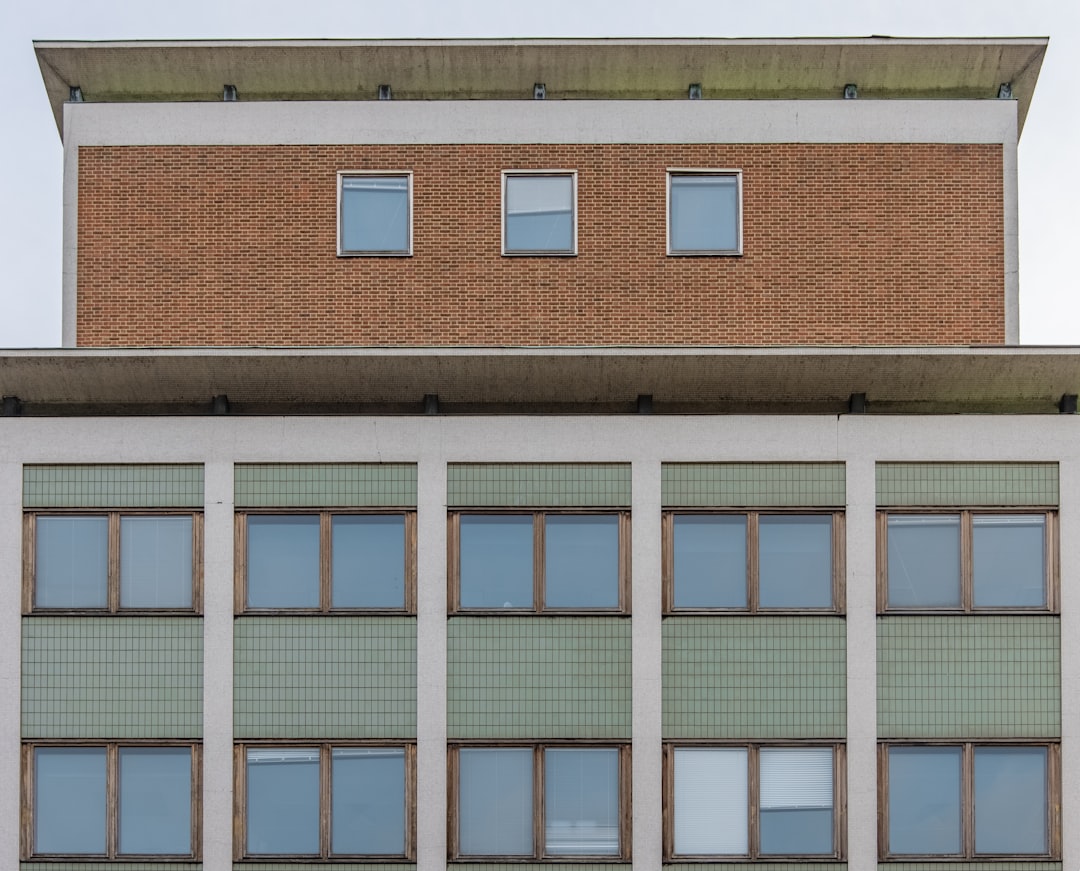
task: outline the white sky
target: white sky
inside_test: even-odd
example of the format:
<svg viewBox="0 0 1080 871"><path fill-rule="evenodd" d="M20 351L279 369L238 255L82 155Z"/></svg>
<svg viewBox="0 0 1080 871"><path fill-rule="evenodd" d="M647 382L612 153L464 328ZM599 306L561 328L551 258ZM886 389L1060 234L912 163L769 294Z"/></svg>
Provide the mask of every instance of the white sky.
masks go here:
<svg viewBox="0 0 1080 871"><path fill-rule="evenodd" d="M1050 45L1019 147L1020 199L1020 307L1022 343L1080 345L1080 304L1075 251L1080 247L1080 174L1080 2L1073 0L738 0L544 0L538 3L488 0L306 0L286 3L281 0L43 0L0 0L0 79L7 95L0 141L0 348L59 346L61 316L61 146L32 49L34 39L603 37L978 36L1050 36Z"/></svg>

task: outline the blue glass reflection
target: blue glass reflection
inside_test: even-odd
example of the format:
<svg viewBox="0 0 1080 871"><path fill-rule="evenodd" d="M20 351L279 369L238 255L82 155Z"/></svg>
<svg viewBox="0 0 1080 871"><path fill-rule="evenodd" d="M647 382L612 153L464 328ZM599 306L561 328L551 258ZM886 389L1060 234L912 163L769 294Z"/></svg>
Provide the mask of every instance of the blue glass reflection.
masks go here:
<svg viewBox="0 0 1080 871"><path fill-rule="evenodd" d="M401 515L337 515L332 518L332 605L338 608L403 608L405 603L405 518Z"/></svg>
<svg viewBox="0 0 1080 871"><path fill-rule="evenodd" d="M119 749L119 853L129 855L191 855L191 748L128 747Z"/></svg>
<svg viewBox="0 0 1080 871"><path fill-rule="evenodd" d="M121 547L120 586L120 603L123 608L190 608L192 603L192 518L188 516L169 517L122 517L120 521Z"/></svg>
<svg viewBox="0 0 1080 871"><path fill-rule="evenodd" d="M571 176L522 176L512 175L506 177L505 230L505 249L509 252L558 252L573 253L573 181Z"/></svg>
<svg viewBox="0 0 1080 871"><path fill-rule="evenodd" d="M618 552L619 548L618 517L613 515L554 515L545 518L545 605L550 608L617 608L619 603Z"/></svg>
<svg viewBox="0 0 1080 871"><path fill-rule="evenodd" d="M405 850L405 753L399 748L348 747L332 749L332 852L337 855L402 855Z"/></svg>
<svg viewBox="0 0 1080 871"><path fill-rule="evenodd" d="M409 183L407 176L352 176L342 178L341 203L341 248L344 253L409 253Z"/></svg>
<svg viewBox="0 0 1080 871"><path fill-rule="evenodd" d="M34 791L35 852L41 854L82 855L103 855L106 851L106 751L104 747L87 748L36 748L35 754Z"/></svg>
<svg viewBox="0 0 1080 871"><path fill-rule="evenodd" d="M533 604L533 521L532 515L467 515L460 518L460 603L462 608L531 608Z"/></svg>
<svg viewBox="0 0 1080 871"><path fill-rule="evenodd" d="M319 517L314 515L249 515L247 522L247 606L254 608L317 608L319 604Z"/></svg>
<svg viewBox="0 0 1080 871"><path fill-rule="evenodd" d="M462 855L485 856L506 856L533 855L533 749L463 748L459 752L459 848Z"/></svg>
<svg viewBox="0 0 1080 871"><path fill-rule="evenodd" d="M671 175L670 183L670 247L673 252L735 252L738 248L738 179L732 175Z"/></svg>
<svg viewBox="0 0 1080 871"><path fill-rule="evenodd" d="M951 855L961 853L961 774L962 752L960 747L891 747L888 752L889 812L889 852L893 854L927 855L932 854Z"/></svg>
<svg viewBox="0 0 1080 871"><path fill-rule="evenodd" d="M747 523L745 515L730 516L718 515L675 515L674 520L674 604L676 608L745 608L747 604Z"/></svg>
<svg viewBox="0 0 1080 871"><path fill-rule="evenodd" d="M826 516L775 515L759 517L759 600L761 608L828 608L832 606L832 517Z"/></svg>
<svg viewBox="0 0 1080 871"><path fill-rule="evenodd" d="M959 607L961 603L960 580L960 519L958 515L891 515L888 519L888 598L890 607Z"/></svg>
<svg viewBox="0 0 1080 871"><path fill-rule="evenodd" d="M1048 850L1047 751L1045 747L975 747L974 754L975 848L977 854L1045 854Z"/></svg>
<svg viewBox="0 0 1080 871"><path fill-rule="evenodd" d="M107 563L108 521L106 517L57 516L37 518L35 560L35 605L42 608L105 608L107 604Z"/></svg>
<svg viewBox="0 0 1080 871"><path fill-rule="evenodd" d="M320 800L319 748L248 749L246 764L247 818L247 853L254 855L314 855L320 852L319 826Z"/></svg>

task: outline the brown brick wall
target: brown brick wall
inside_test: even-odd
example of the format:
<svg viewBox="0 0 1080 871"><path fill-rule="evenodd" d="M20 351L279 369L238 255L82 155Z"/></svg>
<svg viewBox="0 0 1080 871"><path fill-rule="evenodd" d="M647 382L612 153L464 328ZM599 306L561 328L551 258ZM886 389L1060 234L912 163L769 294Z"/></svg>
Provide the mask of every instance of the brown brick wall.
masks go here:
<svg viewBox="0 0 1080 871"><path fill-rule="evenodd" d="M208 147L82 147L79 153L78 342L80 346L722 344L951 344L1004 342L1003 192L1001 146L917 144L788 145L523 145ZM741 168L744 174L743 257L666 257L665 170L669 167ZM340 258L336 256L336 172L342 168L414 171L414 255L410 258ZM578 170L578 257L500 257L500 170L530 168Z"/></svg>

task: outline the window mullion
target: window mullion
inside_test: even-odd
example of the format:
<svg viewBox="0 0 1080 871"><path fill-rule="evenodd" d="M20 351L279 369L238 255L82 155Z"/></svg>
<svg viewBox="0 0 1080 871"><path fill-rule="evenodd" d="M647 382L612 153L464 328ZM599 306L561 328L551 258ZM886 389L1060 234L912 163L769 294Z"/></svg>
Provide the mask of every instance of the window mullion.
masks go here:
<svg viewBox="0 0 1080 871"><path fill-rule="evenodd" d="M332 822L332 806L331 802L332 792L332 749L329 744L321 744L320 749L320 793L319 797L320 809L319 817L320 825L320 854L323 859L328 859L331 852Z"/></svg>
<svg viewBox="0 0 1080 871"><path fill-rule="evenodd" d="M120 602L120 517L119 512L110 512L108 516L107 537L107 607L110 613L114 613L119 610Z"/></svg>
<svg viewBox="0 0 1080 871"><path fill-rule="evenodd" d="M754 613L758 611L760 598L759 593L760 566L759 551L759 512L750 512L746 515L747 541L747 602L749 612Z"/></svg>
<svg viewBox="0 0 1080 871"><path fill-rule="evenodd" d="M246 610L247 602L246 588L247 584L247 522L248 516L246 512L239 512L235 516L234 531L234 614L242 614Z"/></svg>
<svg viewBox="0 0 1080 871"><path fill-rule="evenodd" d="M961 572L961 607L966 612L973 611L973 512L964 510L961 514L960 542L961 552L960 558Z"/></svg>
<svg viewBox="0 0 1080 871"><path fill-rule="evenodd" d="M748 801L749 805L748 820L749 832L748 843L749 849L748 854L750 858L757 858L760 852L760 770L759 747L752 745L748 747L747 763L748 791Z"/></svg>
<svg viewBox="0 0 1080 871"><path fill-rule="evenodd" d="M332 516L330 512L324 510L320 515L319 581L320 593L320 610L325 613L331 609L332 603L332 577Z"/></svg>
<svg viewBox="0 0 1080 871"><path fill-rule="evenodd" d="M544 779L545 762L544 757L545 748L541 746L535 746L534 753L533 789L534 858L543 859L546 853L546 833Z"/></svg>
<svg viewBox="0 0 1080 871"><path fill-rule="evenodd" d="M546 597L545 583L546 573L546 559L545 544L546 534L545 513L536 511L533 515L533 586L534 590L533 603L533 609L538 612L544 610Z"/></svg>
<svg viewBox="0 0 1080 871"><path fill-rule="evenodd" d="M108 858L116 858L118 850L118 801L119 773L118 748L116 744L107 744L106 749L106 851Z"/></svg>
<svg viewBox="0 0 1080 871"><path fill-rule="evenodd" d="M961 772L962 808L961 820L962 828L962 840L964 856L970 858L975 856L975 841L974 772L974 748L970 742L963 745L962 766Z"/></svg>

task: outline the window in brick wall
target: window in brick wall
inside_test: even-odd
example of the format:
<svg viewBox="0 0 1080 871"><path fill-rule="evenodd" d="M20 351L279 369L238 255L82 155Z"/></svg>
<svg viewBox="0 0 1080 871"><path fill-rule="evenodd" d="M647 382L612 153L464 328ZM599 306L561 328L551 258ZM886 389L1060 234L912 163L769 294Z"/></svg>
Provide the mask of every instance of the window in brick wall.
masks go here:
<svg viewBox="0 0 1080 871"><path fill-rule="evenodd" d="M503 171L503 255L576 255L576 171Z"/></svg>
<svg viewBox="0 0 1080 871"><path fill-rule="evenodd" d="M742 175L740 170L672 169L668 171L668 255L742 255L742 228L741 207Z"/></svg>
<svg viewBox="0 0 1080 871"><path fill-rule="evenodd" d="M338 173L338 255L343 256L408 256L412 254L412 229L411 225L412 197L412 172L385 173L379 172L344 171Z"/></svg>

